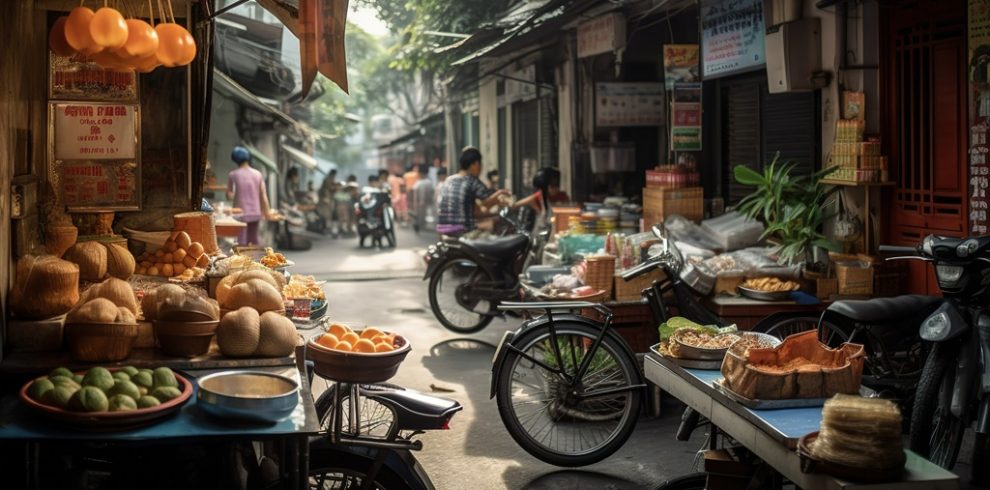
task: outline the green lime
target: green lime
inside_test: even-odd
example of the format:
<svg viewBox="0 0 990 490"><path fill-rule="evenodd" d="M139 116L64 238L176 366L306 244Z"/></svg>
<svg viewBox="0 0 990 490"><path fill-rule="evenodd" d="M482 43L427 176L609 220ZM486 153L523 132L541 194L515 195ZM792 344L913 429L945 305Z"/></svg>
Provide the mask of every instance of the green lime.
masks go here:
<svg viewBox="0 0 990 490"><path fill-rule="evenodd" d="M70 400L69 405L73 410L88 412L100 412L108 410L108 399L105 393L95 386L85 386L74 394Z"/></svg>
<svg viewBox="0 0 990 490"><path fill-rule="evenodd" d="M30 386L28 390L28 396L37 401L42 402L47 392L55 389L54 383L50 380L46 378L37 378Z"/></svg>
<svg viewBox="0 0 990 490"><path fill-rule="evenodd" d="M178 387L178 382L172 370L166 367L160 367L154 370L153 379L155 387Z"/></svg>
<svg viewBox="0 0 990 490"><path fill-rule="evenodd" d="M138 369L132 366L126 366L122 368L121 367L120 371L125 373L129 376L131 377L137 374L139 371Z"/></svg>
<svg viewBox="0 0 990 490"><path fill-rule="evenodd" d="M64 385L60 386L56 385L55 388L46 392L42 401L47 405L65 409L68 408L70 401L76 392L77 390Z"/></svg>
<svg viewBox="0 0 990 490"><path fill-rule="evenodd" d="M181 393L178 388L172 387L156 387L149 395L157 399L163 403L173 399L181 395Z"/></svg>
<svg viewBox="0 0 990 490"><path fill-rule="evenodd" d="M154 384L152 373L143 371L136 374L132 377L130 381L140 387L148 389L152 388Z"/></svg>
<svg viewBox="0 0 990 490"><path fill-rule="evenodd" d="M117 381L128 381L130 380L130 376L126 373L122 371L117 371L112 374L113 378Z"/></svg>
<svg viewBox="0 0 990 490"><path fill-rule="evenodd" d="M110 371L102 367L93 367L83 377L82 385L95 387L105 392L114 386L115 381Z"/></svg>
<svg viewBox="0 0 990 490"><path fill-rule="evenodd" d="M122 380L118 380L115 384L107 393L110 396L121 395L125 395L133 399L136 399L140 397L140 391L137 385L130 381Z"/></svg>
<svg viewBox="0 0 990 490"><path fill-rule="evenodd" d="M162 403L156 398L151 396L141 396L137 401L137 407L142 409L145 408L149 408L157 406Z"/></svg>
<svg viewBox="0 0 990 490"><path fill-rule="evenodd" d="M111 396L108 402L108 408L110 412L134 410L137 409L137 403L133 397L121 394L118 394Z"/></svg>
<svg viewBox="0 0 990 490"><path fill-rule="evenodd" d="M53 370L49 375L49 377L64 376L68 377L72 377L73 373L68 369L64 367L60 367Z"/></svg>

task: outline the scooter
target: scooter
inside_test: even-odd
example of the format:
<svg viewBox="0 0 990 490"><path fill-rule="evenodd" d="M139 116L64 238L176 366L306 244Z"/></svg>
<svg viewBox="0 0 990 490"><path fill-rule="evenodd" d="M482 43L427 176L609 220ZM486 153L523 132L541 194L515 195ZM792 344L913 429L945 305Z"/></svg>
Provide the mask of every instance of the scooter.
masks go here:
<svg viewBox="0 0 990 490"><path fill-rule="evenodd" d="M486 240L469 240L465 239L445 240L429 247L424 257L427 267L423 280L429 279L429 300L432 312L445 328L461 334L473 333L482 330L496 317L504 314L496 308L500 302L519 298L520 276L527 266L534 263L541 255L550 233L549 227L538 230L529 229L503 209L499 215L509 226L512 233Z"/></svg>
<svg viewBox="0 0 990 490"><path fill-rule="evenodd" d="M920 337L931 344L916 390L910 427L910 449L944 468L951 469L956 462L966 427L972 426L980 439L990 434L990 279L990 237L953 238L930 235L917 247L880 246L880 252L904 255L887 260L906 259L920 260L934 264L937 282L944 298L941 303L920 325Z"/></svg>
<svg viewBox="0 0 990 490"><path fill-rule="evenodd" d="M359 237L359 246L363 248L368 237L372 238L372 244L378 247L382 247L382 238L386 241L389 248L394 248L396 244L395 229L395 211L391 204L390 193L386 190L377 190L373 191L367 190L354 205Z"/></svg>

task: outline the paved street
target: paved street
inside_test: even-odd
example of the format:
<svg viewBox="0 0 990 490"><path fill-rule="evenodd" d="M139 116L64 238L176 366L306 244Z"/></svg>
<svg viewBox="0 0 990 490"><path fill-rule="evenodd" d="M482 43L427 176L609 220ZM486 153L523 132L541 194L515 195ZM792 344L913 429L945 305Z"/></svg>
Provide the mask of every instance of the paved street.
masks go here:
<svg viewBox="0 0 990 490"><path fill-rule="evenodd" d="M417 237L406 228L398 232L399 251L357 250L357 239L335 240L328 238L316 242L313 251L291 254L298 272L310 273L332 281L326 287L334 320L379 327L398 332L410 339L413 350L392 382L429 393L432 385L454 391L437 395L458 399L466 408L453 419L450 430L421 436L426 448L417 455L439 489L563 488L614 489L652 488L668 478L689 472L696 451L703 443L703 434L697 434L692 442L676 442L673 437L680 414L680 406L666 405L663 418L643 417L631 439L622 450L602 463L580 469L563 469L542 463L521 450L504 429L494 401L489 399L490 364L495 344L505 331L518 327L518 321L497 320L485 330L469 337L458 336L440 327L433 318L427 303L425 282L421 281L423 266L419 251L432 242L431 237ZM315 390L321 390L325 387L318 381Z"/></svg>

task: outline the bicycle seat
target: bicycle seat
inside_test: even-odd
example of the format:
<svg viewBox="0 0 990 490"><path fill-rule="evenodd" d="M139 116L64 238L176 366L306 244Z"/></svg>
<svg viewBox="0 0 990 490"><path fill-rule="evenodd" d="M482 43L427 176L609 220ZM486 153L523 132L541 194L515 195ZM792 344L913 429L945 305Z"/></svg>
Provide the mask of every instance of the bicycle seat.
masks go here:
<svg viewBox="0 0 990 490"><path fill-rule="evenodd" d="M454 414L463 409L460 403L454 400L430 396L413 390L403 389L399 390L384 390L364 393L367 397L375 400L389 407L394 411L398 427L402 430L434 430L445 429L447 423Z"/></svg>
<svg viewBox="0 0 990 490"><path fill-rule="evenodd" d="M502 257L522 249L528 244L529 240L525 235L514 235L513 236L503 237L481 240L459 240L465 245L484 255Z"/></svg>
<svg viewBox="0 0 990 490"><path fill-rule="evenodd" d="M909 318L916 318L920 322L944 300L939 298L921 295L906 295L889 298L880 298L868 300L841 300L830 305L826 311L837 314L857 322L866 323L884 323Z"/></svg>

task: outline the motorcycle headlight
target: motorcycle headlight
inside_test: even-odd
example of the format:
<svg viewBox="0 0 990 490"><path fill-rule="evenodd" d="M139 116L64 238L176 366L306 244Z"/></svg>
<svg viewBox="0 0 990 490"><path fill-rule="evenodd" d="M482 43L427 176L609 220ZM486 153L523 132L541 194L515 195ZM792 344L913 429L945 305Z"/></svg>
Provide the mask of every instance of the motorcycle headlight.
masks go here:
<svg viewBox="0 0 990 490"><path fill-rule="evenodd" d="M932 341L942 339L948 331L950 324L950 319L948 314L943 311L927 318L922 325L920 335L923 339Z"/></svg>
<svg viewBox="0 0 990 490"><path fill-rule="evenodd" d="M953 265L946 265L940 264L936 266L936 274L940 283L951 285L956 283L961 277L964 271L963 266Z"/></svg>

